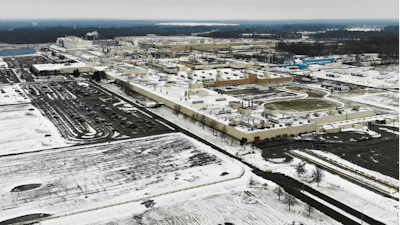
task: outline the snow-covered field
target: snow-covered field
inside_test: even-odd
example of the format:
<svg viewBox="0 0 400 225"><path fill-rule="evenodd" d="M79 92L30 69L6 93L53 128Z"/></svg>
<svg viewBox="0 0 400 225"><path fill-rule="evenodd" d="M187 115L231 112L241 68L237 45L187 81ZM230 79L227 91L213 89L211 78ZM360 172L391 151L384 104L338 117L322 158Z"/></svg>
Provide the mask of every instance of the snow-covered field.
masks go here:
<svg viewBox="0 0 400 225"><path fill-rule="evenodd" d="M272 192L276 184L253 175L250 168L245 167L246 171L244 175L239 179L171 194L158 197L152 199L155 203L154 208L148 208L141 202L134 202L109 208L102 209L81 214L44 221L43 220L42 225L51 224L63 225L76 224L105 225L117 224L121 225L152 224L165 224L188 225L192 224L203 225L211 225L228 223L237 224L259 224L263 225L268 224L281 225L294 224L321 225L334 225L339 223L317 210L311 213L309 218L305 203L300 201L294 206L289 211L287 206ZM252 188L247 185L251 176L257 182ZM264 184L268 185L266 188Z"/></svg>
<svg viewBox="0 0 400 225"><path fill-rule="evenodd" d="M353 101L385 108L398 111L399 109L399 93L389 92L385 93L383 93L365 94L360 96L350 97L342 97L344 98Z"/></svg>
<svg viewBox="0 0 400 225"><path fill-rule="evenodd" d="M219 153L212 151L210 147L179 133L122 141L111 144L100 144L89 147L71 147L55 150L0 158L0 221L32 213L62 214L131 200L135 198L189 187L236 176L241 173L242 168ZM28 184L42 184L38 189L16 192L10 191L17 186Z"/></svg>
<svg viewBox="0 0 400 225"><path fill-rule="evenodd" d="M319 65L311 65L308 70L312 71L311 76L313 76L334 81L339 81L347 83L362 85L371 87L382 88L394 88L398 87L399 83L399 72L392 69L383 70L382 68L366 67L358 67L343 65L340 63L331 63L323 66ZM328 73L333 73L340 75L340 77L329 77L325 75ZM360 74L364 77L355 76L351 75L351 73Z"/></svg>
<svg viewBox="0 0 400 225"><path fill-rule="evenodd" d="M59 147L68 145L61 136L54 124L40 113L39 110L30 104L21 104L17 105L6 105L0 106L0 155L3 155L31 151L48 148Z"/></svg>
<svg viewBox="0 0 400 225"><path fill-rule="evenodd" d="M133 215L102 223L100 224L109 224L106 222L113 222L119 224L155 224L160 225L165 224L188 225L229 224L246 224L253 225L258 224L262 225L269 224L290 224L293 222L305 224L337 224L339 223L319 212L314 212L309 217L306 211L304 203L300 202L289 210L287 206L273 193L272 188L265 189L259 188L248 188L242 187L249 192L236 190L221 194L217 194L202 198L185 201L166 206L149 209L140 214Z"/></svg>

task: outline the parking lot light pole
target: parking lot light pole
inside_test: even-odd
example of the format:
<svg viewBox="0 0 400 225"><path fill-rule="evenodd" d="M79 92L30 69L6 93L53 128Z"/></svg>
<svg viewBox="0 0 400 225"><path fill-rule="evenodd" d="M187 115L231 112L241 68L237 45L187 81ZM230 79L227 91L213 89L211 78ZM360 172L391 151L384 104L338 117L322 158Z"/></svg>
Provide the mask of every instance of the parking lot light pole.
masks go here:
<svg viewBox="0 0 400 225"><path fill-rule="evenodd" d="M363 224L363 207L362 205L362 209L361 220L361 224Z"/></svg>

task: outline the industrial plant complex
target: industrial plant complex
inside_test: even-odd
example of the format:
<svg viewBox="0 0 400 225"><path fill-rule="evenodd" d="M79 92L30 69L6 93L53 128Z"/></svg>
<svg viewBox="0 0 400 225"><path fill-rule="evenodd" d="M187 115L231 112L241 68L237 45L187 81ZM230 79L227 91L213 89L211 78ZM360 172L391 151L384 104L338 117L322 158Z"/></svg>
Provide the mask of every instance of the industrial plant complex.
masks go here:
<svg viewBox="0 0 400 225"><path fill-rule="evenodd" d="M0 141L0 224L264 224L361 224L397 224L399 190L398 169L399 99L399 65L381 65L381 54L308 56L291 54L277 49L278 43L304 41L304 36L294 40L257 39L253 34L242 33L241 38L215 38L195 36L160 36L153 34L102 39L96 30L83 37L67 36L58 38L52 43L34 47L36 53L0 57ZM384 28L348 27L348 31Z"/></svg>

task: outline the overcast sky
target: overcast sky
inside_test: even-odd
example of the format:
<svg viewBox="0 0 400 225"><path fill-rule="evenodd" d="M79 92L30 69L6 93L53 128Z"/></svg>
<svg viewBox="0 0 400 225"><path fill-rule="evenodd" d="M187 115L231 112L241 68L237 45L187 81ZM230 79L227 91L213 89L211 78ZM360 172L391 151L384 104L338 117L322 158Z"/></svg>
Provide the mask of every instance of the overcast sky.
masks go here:
<svg viewBox="0 0 400 225"><path fill-rule="evenodd" d="M219 20L242 19L358 19L399 19L399 0L273 0L164 0L2 0L0 6L0 19L7 19L53 18L104 18L127 19L161 19L184 20Z"/></svg>

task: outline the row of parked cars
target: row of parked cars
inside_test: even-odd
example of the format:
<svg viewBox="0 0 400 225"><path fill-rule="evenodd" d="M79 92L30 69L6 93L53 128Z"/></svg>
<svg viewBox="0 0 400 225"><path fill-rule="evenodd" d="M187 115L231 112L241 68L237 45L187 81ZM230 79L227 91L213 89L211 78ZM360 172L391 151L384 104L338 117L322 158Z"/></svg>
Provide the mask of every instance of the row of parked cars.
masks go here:
<svg viewBox="0 0 400 225"><path fill-rule="evenodd" d="M93 95L100 96L106 96L106 94L96 89L89 86L83 86L79 85L75 82L65 82L64 84L74 92L74 93L81 94L84 96L89 96L93 94Z"/></svg>
<svg viewBox="0 0 400 225"><path fill-rule="evenodd" d="M25 99L28 99L26 95L25 97L25 94L18 89L14 88L16 93L17 93L22 97ZM1 91L5 93L3 90ZM7 97L9 96L4 96Z"/></svg>

